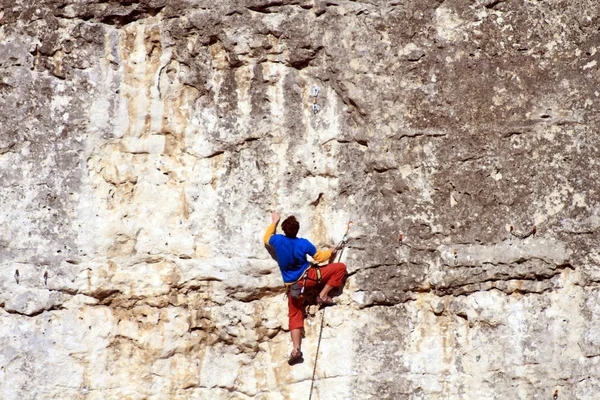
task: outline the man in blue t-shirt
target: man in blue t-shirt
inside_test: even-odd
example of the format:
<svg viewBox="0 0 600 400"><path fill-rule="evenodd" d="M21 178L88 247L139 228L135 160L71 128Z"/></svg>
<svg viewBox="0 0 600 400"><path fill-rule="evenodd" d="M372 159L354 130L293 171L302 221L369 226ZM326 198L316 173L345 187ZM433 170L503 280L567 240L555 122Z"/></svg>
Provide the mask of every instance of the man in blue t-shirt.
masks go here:
<svg viewBox="0 0 600 400"><path fill-rule="evenodd" d="M337 250L319 250L307 239L297 237L299 223L293 215L289 217L281 224L285 235L275 234L276 228L280 218L279 213L272 213L272 224L267 228L264 238L264 243L274 248L285 285L289 288L295 285L298 290L304 286L309 287L319 284L316 271L307 259L307 255L311 256L318 264L331 259L336 254ZM302 354L300 350L303 327L303 296L295 298L288 293L289 327L294 347L288 362L291 366L302 361ZM317 298L317 303L324 306L336 305L328 295L330 290L343 284L343 279L346 273L346 266L342 263L332 263L320 268L321 282L326 283Z"/></svg>

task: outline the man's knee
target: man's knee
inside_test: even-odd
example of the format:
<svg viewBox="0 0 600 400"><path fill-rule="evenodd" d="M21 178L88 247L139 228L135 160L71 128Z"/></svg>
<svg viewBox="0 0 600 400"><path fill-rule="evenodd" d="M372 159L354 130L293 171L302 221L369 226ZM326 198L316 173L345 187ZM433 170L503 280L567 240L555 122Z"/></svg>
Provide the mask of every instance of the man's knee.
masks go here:
<svg viewBox="0 0 600 400"><path fill-rule="evenodd" d="M343 263L338 263L336 264L337 270L340 274L344 274L345 275L347 271L347 266Z"/></svg>
<svg viewBox="0 0 600 400"><path fill-rule="evenodd" d="M338 287L342 285L344 277L346 274L346 265L342 263L332 263L334 264L329 264L327 273L327 277L324 279L327 284L334 287Z"/></svg>

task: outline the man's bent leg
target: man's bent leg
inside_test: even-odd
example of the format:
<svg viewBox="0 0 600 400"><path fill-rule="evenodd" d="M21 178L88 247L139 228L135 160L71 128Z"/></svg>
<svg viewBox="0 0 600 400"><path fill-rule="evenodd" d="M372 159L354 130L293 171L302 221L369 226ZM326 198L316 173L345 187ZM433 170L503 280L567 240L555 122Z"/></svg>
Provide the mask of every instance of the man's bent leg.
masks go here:
<svg viewBox="0 0 600 400"><path fill-rule="evenodd" d="M343 279L346 274L346 265L342 263L333 263L321 268L322 279L325 283L324 287L320 293L319 296L322 300L326 300L331 289L342 286Z"/></svg>

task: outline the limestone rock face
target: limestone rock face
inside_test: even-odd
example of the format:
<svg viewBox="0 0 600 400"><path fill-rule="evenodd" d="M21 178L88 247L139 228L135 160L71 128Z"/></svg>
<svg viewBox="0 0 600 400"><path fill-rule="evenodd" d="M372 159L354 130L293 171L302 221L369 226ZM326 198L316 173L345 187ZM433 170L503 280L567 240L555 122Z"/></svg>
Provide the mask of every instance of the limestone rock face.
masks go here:
<svg viewBox="0 0 600 400"><path fill-rule="evenodd" d="M240 0L42 1L4 0L0 2L0 393L1 399L270 399L307 398L320 399L552 399L595 399L600 391L600 252L598 248L600 138L600 3L596 0L543 1L525 0L426 0L404 1ZM286 302L278 266L261 239L274 211L299 217L302 235L321 248L338 243L352 219L351 241L342 255L350 273L333 309L308 308L303 364L290 368L286 362L290 349Z"/></svg>

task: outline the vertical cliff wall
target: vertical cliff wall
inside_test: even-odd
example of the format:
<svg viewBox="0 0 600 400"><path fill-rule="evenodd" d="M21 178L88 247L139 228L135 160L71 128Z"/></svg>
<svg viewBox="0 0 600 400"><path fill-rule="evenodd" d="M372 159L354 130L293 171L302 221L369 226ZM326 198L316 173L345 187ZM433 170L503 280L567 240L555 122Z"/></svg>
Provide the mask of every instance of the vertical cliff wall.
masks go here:
<svg viewBox="0 0 600 400"><path fill-rule="evenodd" d="M600 6L596 0L444 0L394 1L249 0L39 1L3 0L0 4L0 356L0 396L4 399L265 399L308 398L322 313L310 306L303 346L305 363L291 368L285 362L290 349L286 304L278 268L261 241L272 210L299 217L302 235L321 247L339 242L349 219L356 221L344 257L350 273L337 307L326 311L312 399L490 399L495 398L548 399L558 390L558 399L593 399L600 390L600 252L597 245L600 222L599 161Z"/></svg>

